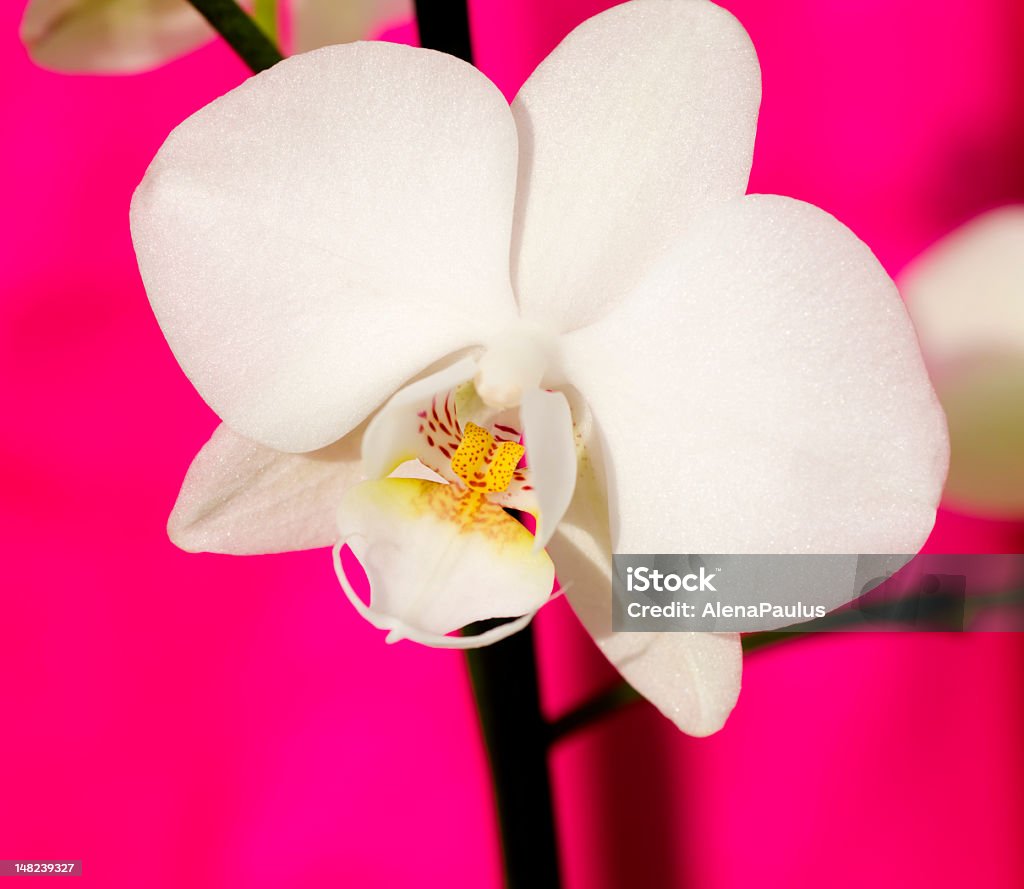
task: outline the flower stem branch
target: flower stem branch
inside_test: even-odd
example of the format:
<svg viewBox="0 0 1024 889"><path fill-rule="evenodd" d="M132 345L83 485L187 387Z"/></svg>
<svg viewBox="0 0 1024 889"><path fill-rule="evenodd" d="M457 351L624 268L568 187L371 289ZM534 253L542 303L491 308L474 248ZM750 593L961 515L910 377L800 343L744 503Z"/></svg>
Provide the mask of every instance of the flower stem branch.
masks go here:
<svg viewBox="0 0 1024 889"><path fill-rule="evenodd" d="M473 64L472 48L469 24L467 0L415 0L415 8L420 46L448 53Z"/></svg>
<svg viewBox="0 0 1024 889"><path fill-rule="evenodd" d="M254 0L252 8L252 19L276 46L278 43L278 0Z"/></svg>
<svg viewBox="0 0 1024 889"><path fill-rule="evenodd" d="M556 743L565 737L633 704L647 700L625 681L616 683L563 715L551 721L548 726L550 744ZM789 633L778 631L744 635L742 639L743 651L747 654L804 636L812 635L805 633Z"/></svg>
<svg viewBox="0 0 1024 889"><path fill-rule="evenodd" d="M887 601L866 604L854 609L836 611L807 625L819 628L818 633L808 629L767 631L745 634L742 638L743 652L747 654L800 640L819 636L822 629L832 632L872 630L872 621L877 629L891 628L910 621L909 625L938 631L964 629L971 626L973 619L987 610L1011 607L1019 608L1024 602L1024 590L1014 590L1007 593L986 596L976 595L968 597L934 594L920 601L916 599ZM551 741L555 742L643 698L624 681L616 684L551 722L549 729Z"/></svg>
<svg viewBox="0 0 1024 889"><path fill-rule="evenodd" d="M496 644L467 652L469 669L492 772L499 819L507 889L554 889L560 885L555 825L547 760L549 729L540 708L533 630L529 627Z"/></svg>
<svg viewBox="0 0 1024 889"><path fill-rule="evenodd" d="M255 74L281 61L283 57L275 44L259 25L242 10L234 0L189 0L193 7L204 17Z"/></svg>
<svg viewBox="0 0 1024 889"><path fill-rule="evenodd" d="M634 688L624 681L616 683L553 721L549 725L549 743L556 743L566 736L632 704L645 700Z"/></svg>

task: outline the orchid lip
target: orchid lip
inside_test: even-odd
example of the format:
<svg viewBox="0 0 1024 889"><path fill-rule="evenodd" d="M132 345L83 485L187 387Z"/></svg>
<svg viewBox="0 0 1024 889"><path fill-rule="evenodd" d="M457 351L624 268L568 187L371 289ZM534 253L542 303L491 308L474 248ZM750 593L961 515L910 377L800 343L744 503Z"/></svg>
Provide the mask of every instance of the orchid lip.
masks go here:
<svg viewBox="0 0 1024 889"><path fill-rule="evenodd" d="M538 608L550 600L555 577L553 564L540 539L506 512L506 507L530 511L545 535L556 526L567 505L576 478L576 453L570 410L563 394L533 388L524 393L520 407L501 411L484 404L471 379L479 365L462 362L422 379L396 394L369 425L362 442L363 458L391 474L369 479L345 492L337 511L338 544L334 555L337 578L352 607L370 624L386 632L388 643L408 639L433 647L468 648L490 644L526 626ZM370 597L365 603L352 587L340 565L340 550L347 544L366 572ZM520 336L499 342L495 355L527 352L538 341ZM507 617L507 621L475 637L451 636L479 620ZM395 472L406 458L431 470L432 479L414 471ZM545 480L544 490L535 487L532 473Z"/></svg>
<svg viewBox="0 0 1024 889"><path fill-rule="evenodd" d="M358 596L348 579L341 561L341 550L352 538L339 540L332 549L333 563L338 581L349 602L366 621L376 628L388 632L384 642L391 644L406 640L436 648L470 649L488 646L524 629L537 613L537 609L478 634L459 636L444 635L423 630L409 624L397 617L376 611Z"/></svg>

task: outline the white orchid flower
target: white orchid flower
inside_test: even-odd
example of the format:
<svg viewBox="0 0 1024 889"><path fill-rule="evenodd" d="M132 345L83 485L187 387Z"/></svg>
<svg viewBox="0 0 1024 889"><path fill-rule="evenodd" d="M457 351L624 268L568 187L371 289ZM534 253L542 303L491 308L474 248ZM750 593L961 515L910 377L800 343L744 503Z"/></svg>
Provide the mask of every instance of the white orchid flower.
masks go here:
<svg viewBox="0 0 1024 889"><path fill-rule="evenodd" d="M932 526L947 459L944 422L896 288L864 245L825 212L786 197L745 196L760 96L757 56L737 20L705 0L635 0L582 23L539 67L510 107L484 75L448 54L365 42L322 50L283 61L197 113L170 135L133 199L132 226L140 267L156 316L185 372L224 422L192 464L170 522L171 537L185 549L252 554L349 543L369 575L370 602L356 607L389 633L444 645L447 632L486 617L528 617L550 597L553 566L578 616L622 674L682 729L698 736L720 729L738 696L742 650L735 634L611 633L610 553L915 552ZM500 511L507 504L538 514L537 544ZM433 482L387 477L413 457L437 473ZM517 463L522 432L527 462Z"/></svg>
<svg viewBox="0 0 1024 889"><path fill-rule="evenodd" d="M43 68L72 73L136 73L153 69L202 46L216 36L215 31L187 0L29 0L21 24L21 37L33 60ZM372 28L411 14L411 0L293 0L285 7L291 17L293 52L299 52L364 38ZM242 0L242 7L252 8L252 0Z"/></svg>
<svg viewBox="0 0 1024 889"><path fill-rule="evenodd" d="M983 214L942 239L910 264L900 277L900 286L918 330L924 355L949 420L952 457L946 491L951 501L964 508L1006 518L1024 514L1024 357L1024 206L1008 206Z"/></svg>

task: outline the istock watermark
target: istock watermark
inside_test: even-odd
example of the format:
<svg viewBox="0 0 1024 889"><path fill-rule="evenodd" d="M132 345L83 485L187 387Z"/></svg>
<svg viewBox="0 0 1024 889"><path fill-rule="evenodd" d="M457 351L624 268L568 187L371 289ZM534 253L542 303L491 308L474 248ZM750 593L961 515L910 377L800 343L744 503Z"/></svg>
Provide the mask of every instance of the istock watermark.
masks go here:
<svg viewBox="0 0 1024 889"><path fill-rule="evenodd" d="M781 629L812 632L882 630L943 631L1024 631L1024 555L925 554L914 557L894 554L706 555L658 554L618 554L614 556L613 593L613 628L620 631L677 632L755 632Z"/></svg>
<svg viewBox="0 0 1024 889"><path fill-rule="evenodd" d="M626 582L628 592L646 592L650 590L657 592L677 592L681 590L692 592L716 591L711 582L714 578L715 574L707 574L703 566L700 567L699 572L682 575L671 573L664 574L656 569L643 566L636 568L628 566Z"/></svg>

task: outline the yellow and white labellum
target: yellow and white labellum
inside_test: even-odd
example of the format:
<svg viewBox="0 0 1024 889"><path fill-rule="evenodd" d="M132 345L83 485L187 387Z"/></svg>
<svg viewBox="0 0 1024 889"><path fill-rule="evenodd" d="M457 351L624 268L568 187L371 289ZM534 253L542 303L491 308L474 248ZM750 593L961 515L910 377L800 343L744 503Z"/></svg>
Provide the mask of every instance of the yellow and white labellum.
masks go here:
<svg viewBox="0 0 1024 889"><path fill-rule="evenodd" d="M450 392L441 397L429 396L430 407L409 412L432 387L414 384L394 399L406 417L411 416L423 445L415 449L415 440L386 408L377 430L388 430L369 437L390 455L383 465L417 456L438 473L439 481L393 476L359 484L345 493L337 513L339 540L334 549L334 562L340 584L356 610L373 625L388 631L387 642L409 639L434 646L466 648L489 644L524 627L551 595L555 577L553 562L531 533L500 506L513 483L529 491L518 430L504 424L496 425L497 436L471 420L463 425L454 406L460 399ZM347 544L363 566L370 585L370 605L358 597L342 566L340 549ZM478 635L455 637L446 635L477 621L504 617L516 619ZM442 371L441 378L450 383L454 375ZM396 446L386 447L388 437Z"/></svg>
<svg viewBox="0 0 1024 889"><path fill-rule="evenodd" d="M406 638L438 646L467 647L494 642L493 636L446 638L447 634L479 620L497 617L522 617L517 624L500 627L508 633L521 628L550 596L554 581L554 565L545 551L534 551L532 534L508 514L473 490L417 479L391 478L364 483L349 490L338 512L340 539L334 550L339 580L353 604L372 624L389 631L388 642ZM346 542L364 567L372 595L368 607L358 600L340 565L340 549Z"/></svg>

